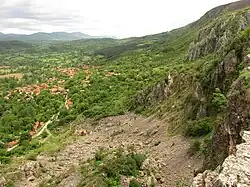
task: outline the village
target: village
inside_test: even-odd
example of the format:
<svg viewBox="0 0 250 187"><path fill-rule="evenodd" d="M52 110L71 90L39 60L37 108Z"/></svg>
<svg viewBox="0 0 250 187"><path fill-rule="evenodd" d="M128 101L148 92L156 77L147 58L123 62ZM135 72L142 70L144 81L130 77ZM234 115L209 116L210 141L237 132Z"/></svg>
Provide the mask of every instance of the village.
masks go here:
<svg viewBox="0 0 250 187"><path fill-rule="evenodd" d="M41 83L33 84L21 87L16 87L15 89L8 91L6 96L4 98L5 100L9 100L12 96L16 94L21 95L27 100L33 99L35 96L39 96L43 90L47 90L53 95L62 95L65 97L65 101L64 105L66 109L66 110L70 110L71 106L73 105L73 101L71 99L68 95L68 91L64 87L65 80L61 79L59 79L56 77L51 77L47 79L47 83ZM79 68L55 68L54 70L59 73L61 73L67 76L71 79L80 72L82 68L86 76L84 80L81 81L82 84L90 85L90 78L92 74L92 73L89 69L94 67L92 66L84 65ZM31 139L37 137L37 135L40 131L44 127L46 123L37 121L33 124L33 128L30 130L29 134L31 138ZM20 141L21 140L17 139L6 143L5 147L6 147L7 151L10 151L16 147L20 144ZM19 73L13 73L15 74L11 74L1 75L0 78L3 78L12 77L19 80L23 78L23 74ZM121 74L113 72L112 72L106 72L105 77L117 76ZM11 68L8 66L1 66L0 68L5 69ZM84 132L75 132L79 134L86 134L85 130Z"/></svg>

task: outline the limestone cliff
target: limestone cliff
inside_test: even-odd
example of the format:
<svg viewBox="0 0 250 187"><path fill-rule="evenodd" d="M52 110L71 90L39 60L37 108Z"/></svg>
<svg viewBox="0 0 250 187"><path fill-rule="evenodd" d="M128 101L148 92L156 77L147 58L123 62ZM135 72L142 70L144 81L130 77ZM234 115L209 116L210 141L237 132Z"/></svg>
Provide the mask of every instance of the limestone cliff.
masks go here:
<svg viewBox="0 0 250 187"><path fill-rule="evenodd" d="M243 14L239 13L232 13L226 16L216 19L211 23L207 25L207 26L200 29L195 40L190 44L188 55L188 59L191 61L209 54L211 53L215 53L219 54L228 52L228 48L237 34L248 26L250 22L249 17L249 12Z"/></svg>
<svg viewBox="0 0 250 187"><path fill-rule="evenodd" d="M149 87L141 92L136 96L134 106L137 107L139 106L143 107L147 107L162 101L166 100L170 94L170 90L173 83L173 79L170 74L163 80Z"/></svg>
<svg viewBox="0 0 250 187"><path fill-rule="evenodd" d="M206 157L204 164L204 168L213 168L217 166L222 163L226 156L232 154L236 152L236 145L242 143L242 139L240 135L242 130L248 130L248 113L250 109L250 104L247 98L247 94L244 80L238 79L233 83L229 92L227 96L228 101L228 105L225 116L225 120L219 125L215 127L212 139L211 146L211 151Z"/></svg>
<svg viewBox="0 0 250 187"><path fill-rule="evenodd" d="M250 147L250 131L245 131L242 138L246 142L241 144L237 145L237 151L233 154L228 157L227 157L222 166L223 167L219 167L214 171L212 171L208 170L201 174L199 174L195 177L193 182L192 187L222 187L235 186L246 187L250 186L250 151L249 153Z"/></svg>
<svg viewBox="0 0 250 187"><path fill-rule="evenodd" d="M249 62L248 58L249 48L249 36L250 14L249 9L233 12L217 18L210 24L199 31L195 40L190 45L188 56L189 62L210 54L217 56L217 61L214 65L200 81L201 85L197 94L197 98L203 98L204 101L201 107L205 116L221 116L222 121L214 126L211 140L207 146L209 149L205 154L205 159L203 169L204 173L197 174L192 186L206 187L243 186L250 186L250 178L249 174L250 162L248 153L250 150L250 132L245 132L242 139L242 133L249 130L249 122L250 100L248 95L249 83L245 76L240 76L242 69L248 70ZM212 103L213 93L218 87L226 97L227 101L227 107L217 115L209 104ZM242 6L250 1L243 1L238 4L238 8ZM237 3L230 6L233 9L237 9ZM215 171L205 170L218 168ZM200 118L204 116L196 116Z"/></svg>

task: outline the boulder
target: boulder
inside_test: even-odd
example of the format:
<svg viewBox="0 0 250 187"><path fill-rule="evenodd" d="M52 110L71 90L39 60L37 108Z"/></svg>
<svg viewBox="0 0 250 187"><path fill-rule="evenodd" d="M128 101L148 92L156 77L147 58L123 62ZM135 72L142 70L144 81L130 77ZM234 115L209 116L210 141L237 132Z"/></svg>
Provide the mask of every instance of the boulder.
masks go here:
<svg viewBox="0 0 250 187"><path fill-rule="evenodd" d="M245 142L241 144L237 145L237 149L236 153L231 155L225 159L224 163L222 165L221 169L217 169L216 171L210 171L208 170L203 173L198 174L194 179L192 185L190 186L195 187L225 187L232 186L249 187L250 185L250 131L245 131L242 137Z"/></svg>

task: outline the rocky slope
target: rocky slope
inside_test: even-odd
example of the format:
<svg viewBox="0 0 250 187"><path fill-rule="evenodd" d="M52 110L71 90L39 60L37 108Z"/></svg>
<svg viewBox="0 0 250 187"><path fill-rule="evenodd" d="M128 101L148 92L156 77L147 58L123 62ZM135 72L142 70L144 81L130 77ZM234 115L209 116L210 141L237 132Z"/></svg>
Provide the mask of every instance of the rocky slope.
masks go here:
<svg viewBox="0 0 250 187"><path fill-rule="evenodd" d="M219 125L215 125L211 141L208 146L210 150L205 153L205 159L203 167L204 170L218 168L214 171L206 171L200 174L195 178L192 186L240 186L249 186L249 161L248 157L249 147L249 132L245 132L242 139L242 132L249 129L249 113L250 109L249 90L249 79L248 74L249 68L249 27L250 23L249 16L249 1L242 1L229 5L228 10L241 10L237 11L217 17L214 22L203 28L199 31L195 40L190 45L188 59L191 61L209 54L214 54L217 58L216 62L210 70L206 74L201 83L198 95L199 98L203 98L205 106L201 107L205 112L205 116L210 116L219 115L222 119ZM219 88L227 99L227 105L219 114L215 114L214 110L209 103L212 103L214 90Z"/></svg>
<svg viewBox="0 0 250 187"><path fill-rule="evenodd" d="M222 14L206 26L200 29L195 40L190 45L188 57L190 61L200 58L209 54L215 55L216 59L215 62L210 69L205 72L205 77L202 77L199 88L198 97L204 100L203 105L201 108L206 116L215 116L214 109L211 105L214 91L219 88L227 98L228 103L226 109L222 112L223 122L215 128L213 135L211 149L212 158L215 164L211 164L211 159L205 167L213 167L222 162L224 156L235 152L235 145L241 143L240 130L248 130L248 124L249 100L247 97L247 82L244 77L239 77L243 68L248 68L249 62L247 55L247 51L249 47L249 37L248 33L250 21L249 18L249 9L242 9L244 10L231 12L227 14ZM238 10L238 8L245 8L250 2L248 1L243 1L228 5L228 9Z"/></svg>
<svg viewBox="0 0 250 187"><path fill-rule="evenodd" d="M195 40L190 44L189 52L188 57L189 60L194 60L200 57L207 55L211 53L216 53L220 54L227 53L232 42L236 35L243 30L249 25L250 21L250 13L248 12L247 12L243 14L241 13L236 13L230 14L226 16L222 16L213 21L212 23L207 25L207 26L200 29Z"/></svg>
<svg viewBox="0 0 250 187"><path fill-rule="evenodd" d="M139 152L145 153L148 157L143 164L141 173L142 177L146 177L153 178L157 186L168 187L175 186L178 182L188 184L192 181L193 171L201 167L201 160L195 156L190 157L188 153L190 145L188 140L181 136L167 137L165 130L167 125L160 121L149 118L145 118L131 114L121 116L105 118L99 121L96 127L94 127L88 123L82 124L76 127L76 133L85 128L90 133L83 136L76 136L74 141L67 144L66 147L53 155L48 155L44 153L38 156L35 161L29 161L18 168L13 172L5 173L0 182L0 186L4 186L12 180L16 180L15 186L19 187L26 186L33 187L47 184L61 186L77 186L81 180L81 175L80 168L85 161L94 157L96 151L101 147L107 149L115 149L119 147L127 147L132 146Z"/></svg>
<svg viewBox="0 0 250 187"><path fill-rule="evenodd" d="M205 158L203 165L203 171L207 169L215 169L221 166L225 169L218 169L214 172L207 172L198 175L194 182L193 186L249 186L249 179L247 167L241 168L245 164L249 164L247 160L247 155L248 143L242 144L247 135L242 138L242 132L249 129L249 113L250 109L249 88L249 70L250 62L249 58L250 18L250 8L249 10L250 1L246 0L216 8L210 11L197 22L191 25L191 27L197 25L201 26L189 48L187 58L189 63L196 62L211 55L211 57L206 64L211 63L209 68L203 68L203 74L195 81L189 83L189 88L194 87L193 94L195 101L188 100L185 107L187 112L187 119L191 119L195 122L207 118L215 118L219 119L219 123L214 123L213 130L211 136L203 142ZM225 106L214 106L215 91L219 89L226 102ZM160 101L164 106L165 99L170 99L165 94L161 94L164 99L157 97L157 91L144 92L143 98L148 98L152 97L152 93L156 93L154 99ZM236 169L234 165L242 169L242 173ZM158 82L152 90L162 83ZM158 90L164 90L160 85ZM230 177L233 177L234 182L232 182ZM143 101L142 103L153 103ZM212 182L206 182L210 180L214 181ZM139 97L138 101L142 100Z"/></svg>
<svg viewBox="0 0 250 187"><path fill-rule="evenodd" d="M249 154L250 146L250 133L249 131L245 131L242 138L246 142L241 144L237 145L237 150L235 154L231 154L230 156L226 158L222 166L217 168L215 171L212 171L208 170L201 174L198 174L194 179L192 186L195 187L199 186L200 187L210 187L217 186L215 187L237 186L246 187L250 186L250 152Z"/></svg>

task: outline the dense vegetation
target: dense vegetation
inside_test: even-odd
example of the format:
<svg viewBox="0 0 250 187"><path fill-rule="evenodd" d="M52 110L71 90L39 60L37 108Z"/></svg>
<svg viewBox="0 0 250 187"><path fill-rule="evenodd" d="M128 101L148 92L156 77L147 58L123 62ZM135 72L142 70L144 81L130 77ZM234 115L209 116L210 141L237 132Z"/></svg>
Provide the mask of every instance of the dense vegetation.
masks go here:
<svg viewBox="0 0 250 187"><path fill-rule="evenodd" d="M1 52L5 52L11 50L21 50L29 48L32 48L32 44L27 43L20 41L0 41L0 50Z"/></svg>

